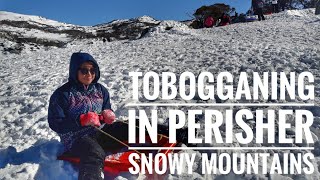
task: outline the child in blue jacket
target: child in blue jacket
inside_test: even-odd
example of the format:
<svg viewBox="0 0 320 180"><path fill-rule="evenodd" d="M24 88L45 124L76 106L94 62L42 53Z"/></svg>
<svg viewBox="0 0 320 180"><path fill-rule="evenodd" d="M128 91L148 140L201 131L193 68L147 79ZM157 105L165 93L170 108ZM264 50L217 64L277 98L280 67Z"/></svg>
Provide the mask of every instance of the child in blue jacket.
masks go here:
<svg viewBox="0 0 320 180"><path fill-rule="evenodd" d="M115 119L115 115L111 109L110 99L108 90L102 85L98 83L100 76L100 72L99 67L96 61L90 54L84 53L73 53L71 57L68 82L54 91L50 99L48 114L48 121L51 129L58 133L65 148L65 150L70 152L75 155L80 157L79 179L102 179L101 174L103 168L103 164L105 156L105 149L107 149L108 144L103 142L96 131L93 126L100 126L100 120L101 120L109 124L104 130L111 132L115 136L121 139L121 137L126 137L127 127L118 123L111 124ZM119 132L119 128L123 129L121 135ZM101 118L97 115L101 113Z"/></svg>
<svg viewBox="0 0 320 180"><path fill-rule="evenodd" d="M128 136L128 128L127 124L119 122L114 122L116 116L111 109L110 98L108 90L102 85L98 83L100 76L100 72L99 67L95 59L89 53L73 53L70 60L69 77L68 82L57 89L51 96L48 111L48 121L51 129L58 133L65 148L65 150L74 155L80 157L79 180L98 180L103 179L103 173L104 159L106 155L106 151L122 146L109 137L96 130L93 126L99 127L101 121L107 124L102 130L110 134L114 137L121 141L127 140ZM187 144L187 130L183 129L178 132L177 141ZM166 126L158 126L159 132L168 136L169 133Z"/></svg>

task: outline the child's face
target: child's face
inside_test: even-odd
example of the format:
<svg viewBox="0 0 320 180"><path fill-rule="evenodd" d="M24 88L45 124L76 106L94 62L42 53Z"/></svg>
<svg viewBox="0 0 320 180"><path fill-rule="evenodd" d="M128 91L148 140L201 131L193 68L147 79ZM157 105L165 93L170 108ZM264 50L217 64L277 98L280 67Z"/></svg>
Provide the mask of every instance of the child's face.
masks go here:
<svg viewBox="0 0 320 180"><path fill-rule="evenodd" d="M80 67L78 71L77 77L79 82L85 85L88 85L92 83L92 82L95 78L95 70L93 64L89 62L84 62L86 63L83 63Z"/></svg>

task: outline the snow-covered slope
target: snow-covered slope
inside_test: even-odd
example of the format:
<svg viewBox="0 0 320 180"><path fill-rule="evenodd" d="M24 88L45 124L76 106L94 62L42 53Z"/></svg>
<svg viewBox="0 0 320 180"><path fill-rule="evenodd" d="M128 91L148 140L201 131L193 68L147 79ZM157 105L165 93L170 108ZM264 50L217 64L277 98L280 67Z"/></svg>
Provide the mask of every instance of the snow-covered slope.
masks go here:
<svg viewBox="0 0 320 180"><path fill-rule="evenodd" d="M68 24L46 19L42 17L18 14L2 11L0 11L0 38L13 42L13 44L1 42L6 52L13 53L20 53L22 49L27 48L34 50L38 48L38 46L50 46L63 47L74 40L81 39L100 38L106 41L129 39L137 39L143 36L147 32L149 28L156 26L159 22L147 16L144 16L139 18L124 20L120 20L94 26L80 26Z"/></svg>
<svg viewBox="0 0 320 180"><path fill-rule="evenodd" d="M33 23L41 25L41 24L45 25L49 25L57 27L65 28L70 27L68 28L76 27L75 25L63 23L56 21L48 19L38 16L26 15L9 12L3 11L1 11L0 14L0 21L4 20L17 21L26 21L33 22Z"/></svg>
<svg viewBox="0 0 320 180"><path fill-rule="evenodd" d="M84 27L63 23L51 20L41 17L37 16L25 15L3 11L0 11L0 22L1 26L0 31L0 37L5 38L11 41L21 43L33 43L41 45L62 47L64 45L68 42L75 38L75 36L86 35L92 34L91 32L87 32L87 27Z"/></svg>
<svg viewBox="0 0 320 180"><path fill-rule="evenodd" d="M229 25L229 26L207 29L190 29L183 24L173 21L166 21L151 29L144 38L133 41L125 40L106 43L97 39L79 39L65 45L65 48L45 47L40 46L36 51L31 51L27 48L22 49L20 54L0 54L0 154L0 179L77 179L77 174L70 164L56 160L56 153L61 150L58 136L49 127L47 121L48 100L53 91L67 81L69 59L72 53L81 50L91 53L97 60L101 67L101 77L100 82L109 89L113 108L120 119L126 119L128 110L125 106L131 99L131 82L128 73L132 71L154 71L158 73L168 71L178 74L188 71L198 74L203 71L208 71L216 75L220 72L227 71L237 76L240 71L253 72L268 72L275 71L294 72L311 71L315 77L315 106L307 107L315 116L312 130L315 140L320 138L320 45L320 17L313 14L314 10L302 10L300 11L287 11L274 15L268 16L266 21ZM200 164L195 164L193 175L167 175L166 178L171 179L269 179L264 175L201 175L198 168ZM319 179L319 171L316 167L315 173L311 175L287 175L287 179ZM159 120L162 124L167 122L167 109L162 107ZM320 146L318 141L315 146L316 158L313 163L320 164ZM127 174L122 174L119 178L134 179L138 177ZM286 177L279 175L271 175L270 179L283 179ZM49 21L60 26L74 27L72 25L66 25ZM3 39L2 43L11 43ZM273 151L265 150L264 152L272 153ZM241 144L234 144L234 146L241 146ZM198 102L196 99L189 102ZM251 121L247 123L255 123Z"/></svg>

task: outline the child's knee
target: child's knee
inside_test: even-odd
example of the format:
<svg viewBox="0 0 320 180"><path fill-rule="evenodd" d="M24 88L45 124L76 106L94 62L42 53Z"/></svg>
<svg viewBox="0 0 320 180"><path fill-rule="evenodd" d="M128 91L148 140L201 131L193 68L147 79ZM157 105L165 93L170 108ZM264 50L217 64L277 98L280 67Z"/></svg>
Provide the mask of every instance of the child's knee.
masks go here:
<svg viewBox="0 0 320 180"><path fill-rule="evenodd" d="M92 146L87 148L89 149L86 150L86 153L84 153L84 156L88 156L87 157L95 159L103 162L104 159L106 154L102 147L97 143Z"/></svg>
<svg viewBox="0 0 320 180"><path fill-rule="evenodd" d="M106 154L104 150L97 141L97 140L94 139L89 137L85 137L87 138L83 138L81 142L82 144L81 149L80 147L76 147L78 148L77 151L80 151L81 157L80 156L80 161L85 162L96 162L100 164L103 164L104 159L106 155Z"/></svg>

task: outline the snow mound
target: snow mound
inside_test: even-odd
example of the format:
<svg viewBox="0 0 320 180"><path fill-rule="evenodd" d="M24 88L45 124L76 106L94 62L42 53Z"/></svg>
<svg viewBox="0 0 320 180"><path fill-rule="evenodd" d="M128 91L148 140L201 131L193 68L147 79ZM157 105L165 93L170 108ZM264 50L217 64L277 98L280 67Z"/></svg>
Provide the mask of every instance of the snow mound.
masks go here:
<svg viewBox="0 0 320 180"><path fill-rule="evenodd" d="M165 33L181 35L186 35L191 34L195 31L191 29L191 28L184 24L180 22L170 20L164 21L163 21L157 26L153 28L151 28L146 36L149 37L156 36L160 34Z"/></svg>
<svg viewBox="0 0 320 180"><path fill-rule="evenodd" d="M139 20L138 21L146 23L158 23L161 21L156 20L153 18L149 16L143 16L135 19Z"/></svg>
<svg viewBox="0 0 320 180"><path fill-rule="evenodd" d="M306 9L302 10L289 10L285 11L285 14L289 16L304 17L304 18L312 16L315 16L315 9Z"/></svg>
<svg viewBox="0 0 320 180"><path fill-rule="evenodd" d="M295 10L287 10L283 12L267 15L267 19L269 19L270 20L266 22L275 23L275 22L279 23L287 23L294 24L298 21L301 21L305 23L320 23L320 16L315 15L315 9L313 8L309 8L311 9Z"/></svg>
<svg viewBox="0 0 320 180"><path fill-rule="evenodd" d="M0 179L12 180L21 179L29 180L34 179L38 169L39 165L38 164L28 163L24 163L26 164L18 165L9 165L4 169L0 169Z"/></svg>
<svg viewBox="0 0 320 180"><path fill-rule="evenodd" d="M59 142L55 140L48 141L46 140L39 140L31 147L20 152L17 152L17 148L10 146L6 149L0 149L0 179L48 179L56 177L52 179L76 179L77 175L73 168L70 164L66 164L60 161L56 161L57 154L61 153L63 148Z"/></svg>

